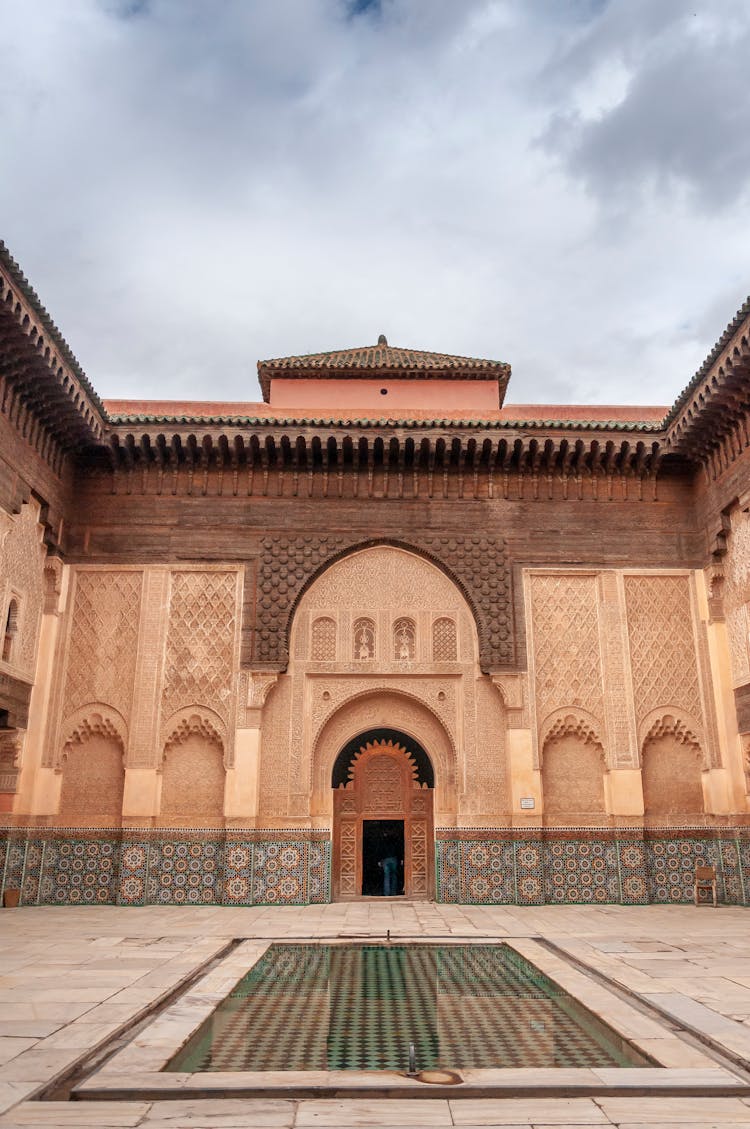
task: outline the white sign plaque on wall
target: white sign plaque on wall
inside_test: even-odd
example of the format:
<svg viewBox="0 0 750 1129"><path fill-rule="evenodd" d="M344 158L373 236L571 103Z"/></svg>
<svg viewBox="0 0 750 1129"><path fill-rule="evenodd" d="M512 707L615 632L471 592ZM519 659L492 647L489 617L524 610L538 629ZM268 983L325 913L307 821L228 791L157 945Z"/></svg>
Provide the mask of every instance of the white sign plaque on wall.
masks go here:
<svg viewBox="0 0 750 1129"><path fill-rule="evenodd" d="M535 808L535 801L534 797L520 797L520 808L523 810L530 810Z"/></svg>

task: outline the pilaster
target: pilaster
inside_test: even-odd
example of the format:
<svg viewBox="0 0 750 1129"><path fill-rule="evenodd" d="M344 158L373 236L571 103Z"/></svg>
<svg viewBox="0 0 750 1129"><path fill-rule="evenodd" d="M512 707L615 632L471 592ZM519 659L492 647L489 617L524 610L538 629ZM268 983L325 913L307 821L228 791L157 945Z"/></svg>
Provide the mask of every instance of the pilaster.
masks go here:
<svg viewBox="0 0 750 1129"><path fill-rule="evenodd" d="M170 574L167 569L145 569L143 579L132 713L132 723L126 755L126 769L158 769L161 752L160 727L161 690L169 613L169 596Z"/></svg>

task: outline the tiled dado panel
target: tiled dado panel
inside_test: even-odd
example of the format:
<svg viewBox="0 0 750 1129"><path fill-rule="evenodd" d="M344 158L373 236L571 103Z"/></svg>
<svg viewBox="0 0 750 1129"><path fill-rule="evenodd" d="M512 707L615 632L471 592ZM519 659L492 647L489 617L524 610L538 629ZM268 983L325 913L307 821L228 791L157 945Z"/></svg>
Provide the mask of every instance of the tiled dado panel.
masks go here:
<svg viewBox="0 0 750 1129"><path fill-rule="evenodd" d="M127 905L203 905L305 904L330 901L330 845L324 834L272 831L240 834L222 831L166 831L33 830L13 829L0 837L0 875L3 889L20 888L22 905L114 904Z"/></svg>
<svg viewBox="0 0 750 1129"><path fill-rule="evenodd" d="M479 829L439 833L436 845L437 884L439 901L469 904L605 904L692 903L695 865L716 866L720 901L732 904L750 904L750 830L725 828L714 831L703 828L658 830L618 829L617 834L608 829L550 829L520 835L509 830Z"/></svg>
<svg viewBox="0 0 750 1129"><path fill-rule="evenodd" d="M192 831L13 830L0 837L0 875L3 889L19 888L23 905L109 904L132 905L298 905L330 901L330 843L324 833ZM720 901L733 904L750 904L750 829L684 829L664 831L576 829L542 831L520 835L509 830L479 829L438 833L436 849L438 899L443 902L485 904L691 903L694 866L706 863L717 867Z"/></svg>

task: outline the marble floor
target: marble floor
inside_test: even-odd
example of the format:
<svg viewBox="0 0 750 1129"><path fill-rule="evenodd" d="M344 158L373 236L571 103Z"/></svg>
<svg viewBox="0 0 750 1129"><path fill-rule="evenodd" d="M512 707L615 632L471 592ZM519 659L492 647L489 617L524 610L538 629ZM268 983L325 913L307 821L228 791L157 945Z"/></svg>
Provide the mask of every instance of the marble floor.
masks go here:
<svg viewBox="0 0 750 1129"><path fill-rule="evenodd" d="M586 980L587 1004L622 1023L633 1022L630 1006L644 1000L658 1009L660 1020L643 1013L636 1024L640 1045L652 1050L662 1064L696 1084L724 1069L713 1060L712 1047L720 1048L732 1064L750 1063L750 917L747 909L732 907L479 907L373 901L299 908L21 908L0 911L0 1127L22 1126L228 1127L460 1126L567 1126L671 1127L750 1126L750 1087L741 1084L728 1096L643 1096L634 1074L632 1095L558 1096L506 1097L260 1098L191 1096L189 1082L180 1098L167 1100L39 1101L34 1098L65 1078L79 1060L102 1047L182 985L238 936L256 941L323 938L414 939L511 938L519 948L539 951L540 938L553 944L545 959L573 984ZM614 1000L602 977L629 991L631 1003ZM705 1035L711 1046L678 1037L677 1029Z"/></svg>

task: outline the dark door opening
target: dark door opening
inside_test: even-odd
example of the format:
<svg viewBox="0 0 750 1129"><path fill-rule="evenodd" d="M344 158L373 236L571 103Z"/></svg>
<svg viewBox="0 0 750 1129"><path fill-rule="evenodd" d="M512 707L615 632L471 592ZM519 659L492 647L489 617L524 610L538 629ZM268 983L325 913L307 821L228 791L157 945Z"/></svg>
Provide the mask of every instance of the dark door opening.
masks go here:
<svg viewBox="0 0 750 1129"><path fill-rule="evenodd" d="M362 829L362 894L366 896L385 896L386 892L393 895L404 895L404 820L363 820ZM391 860L395 860L395 869Z"/></svg>

